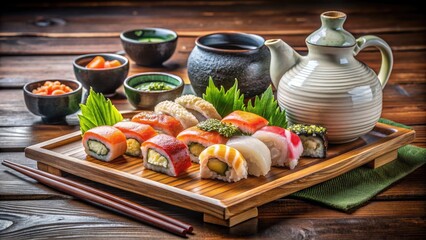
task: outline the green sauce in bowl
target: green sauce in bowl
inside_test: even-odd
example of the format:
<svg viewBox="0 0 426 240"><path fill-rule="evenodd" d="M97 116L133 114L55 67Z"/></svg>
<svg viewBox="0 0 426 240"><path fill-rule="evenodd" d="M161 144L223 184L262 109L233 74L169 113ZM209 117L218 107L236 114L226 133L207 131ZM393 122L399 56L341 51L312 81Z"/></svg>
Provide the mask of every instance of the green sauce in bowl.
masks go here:
<svg viewBox="0 0 426 240"><path fill-rule="evenodd" d="M176 87L177 86L168 83L162 82L158 82L155 81L151 82L146 82L139 84L134 87L135 88L139 90L146 91L159 91L170 90Z"/></svg>

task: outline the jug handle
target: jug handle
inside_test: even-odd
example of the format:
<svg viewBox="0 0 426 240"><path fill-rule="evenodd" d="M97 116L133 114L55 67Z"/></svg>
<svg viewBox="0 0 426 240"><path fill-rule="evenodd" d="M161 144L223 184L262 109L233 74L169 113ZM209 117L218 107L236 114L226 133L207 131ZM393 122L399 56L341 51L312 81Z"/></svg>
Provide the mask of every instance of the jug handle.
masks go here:
<svg viewBox="0 0 426 240"><path fill-rule="evenodd" d="M390 76L392 70L393 64L393 55L390 46L382 39L376 36L371 35L367 35L361 37L356 40L356 45L354 51L354 55L356 55L362 50L367 47L373 46L379 49L381 53L382 60L380 70L378 76L380 82L383 90Z"/></svg>

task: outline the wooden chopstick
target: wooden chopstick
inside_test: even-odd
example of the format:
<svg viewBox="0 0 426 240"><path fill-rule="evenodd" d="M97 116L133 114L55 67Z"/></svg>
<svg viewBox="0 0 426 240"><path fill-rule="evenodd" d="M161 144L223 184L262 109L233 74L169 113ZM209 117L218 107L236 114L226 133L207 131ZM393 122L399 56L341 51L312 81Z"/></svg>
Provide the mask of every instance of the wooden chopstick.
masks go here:
<svg viewBox="0 0 426 240"><path fill-rule="evenodd" d="M186 229L189 234L193 231L193 227L190 225L173 218L167 216L163 214L159 213L127 200L119 197L97 189L90 187L68 179L61 177L42 171L22 165L17 164L7 160L4 161L4 162L27 170L52 179L61 182L97 195L119 203L142 212L153 216L165 221L176 225Z"/></svg>
<svg viewBox="0 0 426 240"><path fill-rule="evenodd" d="M112 208L128 215L136 219L180 236L186 237L186 234L192 232L193 228L188 224L182 222L149 209L113 195L73 181L36 169L31 168L5 160L2 164L30 177L34 178L41 183L86 201L96 203L108 208Z"/></svg>

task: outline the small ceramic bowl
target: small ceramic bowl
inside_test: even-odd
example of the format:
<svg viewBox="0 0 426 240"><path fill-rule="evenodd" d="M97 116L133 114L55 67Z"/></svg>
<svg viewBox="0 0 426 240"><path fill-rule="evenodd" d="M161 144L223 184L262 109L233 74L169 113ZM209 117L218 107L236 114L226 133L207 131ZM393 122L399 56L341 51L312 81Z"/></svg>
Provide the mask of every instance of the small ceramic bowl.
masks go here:
<svg viewBox="0 0 426 240"><path fill-rule="evenodd" d="M53 80L44 80L28 83L23 87L25 103L29 111L34 114L42 117L42 120L47 123L64 122L66 116L75 113L80 109L79 105L82 100L82 84L77 81L73 80L51 79ZM47 81L57 81L68 86L74 91L59 95L53 95L49 96L33 94L32 91L37 88L43 85Z"/></svg>
<svg viewBox="0 0 426 240"><path fill-rule="evenodd" d="M163 62L169 59L173 54L176 48L178 38L177 33L171 30L159 28L145 28L143 29L136 29L123 32L120 36L123 47L126 53L137 65L144 66L161 66Z"/></svg>
<svg viewBox="0 0 426 240"><path fill-rule="evenodd" d="M128 77L124 83L124 87L126 95L128 100L135 108L140 109L152 110L158 103L166 100L170 100L172 101L181 95L184 87L184 83L182 79L178 76L166 73L156 72L147 72ZM151 82L163 82L174 87L170 90L151 91L145 90L140 90L135 87L141 84L148 83Z"/></svg>
<svg viewBox="0 0 426 240"><path fill-rule="evenodd" d="M92 87L95 92L103 93L107 98L115 95L117 89L122 85L128 74L129 68L129 62L127 58L123 56L116 54L98 53L100 54L89 54L80 56L76 58L73 62L74 73L78 81L82 84L84 88L88 90ZM97 56L101 56L107 61L117 60L120 61L121 65L117 67L110 68L96 69L90 69L85 67L92 59Z"/></svg>

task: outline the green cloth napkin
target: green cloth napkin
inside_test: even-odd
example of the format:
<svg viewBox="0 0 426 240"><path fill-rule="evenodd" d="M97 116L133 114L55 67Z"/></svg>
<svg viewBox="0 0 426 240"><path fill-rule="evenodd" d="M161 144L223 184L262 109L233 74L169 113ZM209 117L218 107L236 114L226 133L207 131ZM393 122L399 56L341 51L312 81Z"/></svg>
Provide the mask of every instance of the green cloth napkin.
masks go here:
<svg viewBox="0 0 426 240"><path fill-rule="evenodd" d="M362 205L377 194L395 182L399 180L415 170L426 162L426 148L417 147L412 145L407 145L398 149L398 159L376 169L364 167L360 167L327 181L292 194L289 197L316 202L341 211L349 212ZM380 119L379 122L399 127L410 128L410 127L385 119Z"/></svg>

